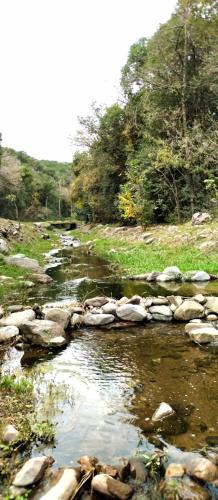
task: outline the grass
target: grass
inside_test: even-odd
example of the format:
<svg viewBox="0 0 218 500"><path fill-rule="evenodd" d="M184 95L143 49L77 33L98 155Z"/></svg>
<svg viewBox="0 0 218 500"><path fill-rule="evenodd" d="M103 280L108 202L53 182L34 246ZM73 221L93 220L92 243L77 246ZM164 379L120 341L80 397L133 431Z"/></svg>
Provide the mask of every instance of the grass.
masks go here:
<svg viewBox="0 0 218 500"><path fill-rule="evenodd" d="M218 255L217 251L213 252L207 255L200 251L196 246L188 244L174 244L164 243L153 245L147 245L141 242L132 242L119 240L119 236L113 237L100 237L100 231L93 229L87 234L77 230L72 232L73 235L81 239L82 242L92 241L93 245L93 251L100 256L110 261L115 264L118 264L125 274L137 274L155 271L161 271L168 266L177 265L182 272L202 269L212 274L218 272Z"/></svg>
<svg viewBox="0 0 218 500"><path fill-rule="evenodd" d="M13 392L17 395L25 394L31 391L32 391L32 385L30 382L23 378L19 380L16 380L13 376L7 375L6 375L1 378L0 383L0 389L5 389L13 393Z"/></svg>

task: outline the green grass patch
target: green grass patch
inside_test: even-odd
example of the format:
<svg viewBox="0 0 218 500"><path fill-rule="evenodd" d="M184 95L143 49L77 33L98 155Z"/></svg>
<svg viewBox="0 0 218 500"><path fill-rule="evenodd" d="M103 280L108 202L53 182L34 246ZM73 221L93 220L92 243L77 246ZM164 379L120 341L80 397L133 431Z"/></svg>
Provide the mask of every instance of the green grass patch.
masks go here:
<svg viewBox="0 0 218 500"><path fill-rule="evenodd" d="M95 230L90 230L88 234L76 230L71 233L83 242L92 241L93 245L93 251L111 262L119 265L122 270L127 274L138 274L153 271L163 271L165 267L175 265L179 267L182 272L194 270L204 270L211 274L218 273L218 252L212 252L208 255L203 254L200 250L193 246L183 244L174 246L170 245L158 244L150 246L143 243L134 243L117 239L113 238L105 237L103 238L99 237L99 232Z"/></svg>

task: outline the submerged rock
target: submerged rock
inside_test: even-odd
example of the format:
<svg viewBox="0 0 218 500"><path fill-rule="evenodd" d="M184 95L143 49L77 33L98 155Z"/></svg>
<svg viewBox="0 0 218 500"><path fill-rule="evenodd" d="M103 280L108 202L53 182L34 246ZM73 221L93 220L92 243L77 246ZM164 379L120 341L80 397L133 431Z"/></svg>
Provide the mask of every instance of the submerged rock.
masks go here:
<svg viewBox="0 0 218 500"><path fill-rule="evenodd" d="M104 473L97 475L92 479L92 489L98 493L107 497L112 498L123 500L128 500L132 495L134 491L133 487L118 480L114 479L110 476Z"/></svg>
<svg viewBox="0 0 218 500"><path fill-rule="evenodd" d="M27 487L39 481L43 476L45 470L51 463L51 458L49 457L43 456L45 457L38 457L32 458L27 461L16 475L13 481L13 485L17 487Z"/></svg>
<svg viewBox="0 0 218 500"><path fill-rule="evenodd" d="M170 405L164 402L162 402L159 406L155 412L152 417L152 420L153 422L161 420L166 418L175 414L175 412Z"/></svg>
<svg viewBox="0 0 218 500"><path fill-rule="evenodd" d="M147 317L147 312L144 307L143 307L139 305L129 304L125 304L118 307L117 308L117 315L121 320L128 321L134 321L139 322L145 320Z"/></svg>

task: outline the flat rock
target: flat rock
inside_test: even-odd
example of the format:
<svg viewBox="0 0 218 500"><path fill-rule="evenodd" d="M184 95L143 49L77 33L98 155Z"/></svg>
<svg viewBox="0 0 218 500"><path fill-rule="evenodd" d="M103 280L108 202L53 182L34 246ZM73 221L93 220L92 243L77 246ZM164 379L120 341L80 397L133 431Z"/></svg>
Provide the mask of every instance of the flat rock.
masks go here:
<svg viewBox="0 0 218 500"><path fill-rule="evenodd" d="M134 490L133 487L120 481L113 478L106 474L100 474L95 476L92 480L92 489L98 493L107 497L112 498L123 500L128 500L132 495Z"/></svg>
<svg viewBox="0 0 218 500"><path fill-rule="evenodd" d="M19 472L16 475L13 481L13 485L17 487L25 487L30 486L35 483L39 481L43 476L45 469L49 466L50 462L50 458L45 456L43 457L37 457L29 459L23 466Z"/></svg>
<svg viewBox="0 0 218 500"><path fill-rule="evenodd" d="M59 324L63 329L67 329L68 326L70 321L71 315L71 313L65 309L66 310L59 308L45 308L45 310L43 310L44 315L44 319L53 321Z"/></svg>
<svg viewBox="0 0 218 500"><path fill-rule="evenodd" d="M74 492L78 485L77 475L75 469L71 468L66 468L59 472L58 470L57 478L56 482L52 486L46 493L40 495L40 500L70 500Z"/></svg>
<svg viewBox="0 0 218 500"><path fill-rule="evenodd" d="M152 417L152 421L159 421L175 414L175 412L170 405L164 402L162 402L159 406L155 412Z"/></svg>
<svg viewBox="0 0 218 500"><path fill-rule="evenodd" d="M88 313L83 316L83 323L88 326L99 326L106 325L113 322L115 318L114 317L112 314L96 314Z"/></svg>
<svg viewBox="0 0 218 500"><path fill-rule="evenodd" d="M185 332L189 334L191 332L194 330L199 329L197 330L201 329L204 330L205 328L214 330L214 325L213 327L212 323L204 323L199 321L199 322L190 321L189 323L185 325Z"/></svg>
<svg viewBox="0 0 218 500"><path fill-rule="evenodd" d="M200 318L204 316L204 307L200 304L194 300L191 299L187 299L177 308L174 314L174 319L182 321L186 321L197 318Z"/></svg>
<svg viewBox="0 0 218 500"><path fill-rule="evenodd" d="M0 321L0 325L5 326L12 326L10 325L17 326L19 329L21 325L27 321L29 321L29 322L35 319L35 312L31 309L27 309L22 311L13 313L8 316L4 318L4 316Z"/></svg>
<svg viewBox="0 0 218 500"><path fill-rule="evenodd" d="M66 340L64 336L64 331L62 327L57 323L53 321L49 320L39 320L35 319L35 320L23 323L20 327L20 330L24 340L25 341L35 345L46 346L44 347L55 346L61 346L66 344Z"/></svg>
<svg viewBox="0 0 218 500"><path fill-rule="evenodd" d="M16 326L10 325L12 326L8 326L0 327L0 343L2 342L6 342L11 340L15 338L15 337L19 335L19 330Z"/></svg>
<svg viewBox="0 0 218 500"><path fill-rule="evenodd" d="M36 259L32 259L28 257L27 257L23 254L17 254L11 256L5 257L5 261L7 264L14 265L30 270L37 272L39 272L43 274L43 271L39 264L39 263Z"/></svg>
<svg viewBox="0 0 218 500"><path fill-rule="evenodd" d="M147 312L144 307L140 306L141 305L129 304L125 304L118 307L117 308L117 315L121 320L128 321L134 321L139 322L145 320L147 317Z"/></svg>
<svg viewBox="0 0 218 500"><path fill-rule="evenodd" d="M149 308L149 312L154 316L155 314L168 317L171 318L172 316L172 312L169 306L163 305L158 306L154 305Z"/></svg>
<svg viewBox="0 0 218 500"><path fill-rule="evenodd" d="M160 282L164 282L173 281L173 278L171 274L167 274L163 272L164 273L159 273L156 279L156 281Z"/></svg>
<svg viewBox="0 0 218 500"><path fill-rule="evenodd" d="M198 328L192 329L189 333L189 335L190 339L197 343L204 344L205 344L218 341L218 330L214 328L208 327L205 324L204 328Z"/></svg>
<svg viewBox="0 0 218 500"><path fill-rule="evenodd" d="M84 305L86 307L92 306L95 307L101 307L106 304L109 300L109 298L105 297L96 297L92 298L85 300Z"/></svg>

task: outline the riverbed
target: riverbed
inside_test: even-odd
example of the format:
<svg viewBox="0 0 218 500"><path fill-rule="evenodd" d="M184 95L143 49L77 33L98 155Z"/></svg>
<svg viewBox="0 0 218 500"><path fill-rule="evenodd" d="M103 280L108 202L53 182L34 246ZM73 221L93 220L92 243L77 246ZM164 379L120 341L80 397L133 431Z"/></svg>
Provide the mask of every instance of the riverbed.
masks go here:
<svg viewBox="0 0 218 500"><path fill-rule="evenodd" d="M203 348L192 344L184 331L184 325L156 323L121 330L84 328L73 332L71 339L66 348L55 354L31 348L21 351L14 348L1 350L2 369L4 373L14 373L19 377L22 373L32 380L34 387L34 405L38 421L51 420L55 426L56 436L54 447L50 448L33 449L32 455L42 453L51 454L56 461L56 466L74 463L79 456L86 454L96 455L101 460L108 463L115 463L122 456L128 457L136 452L159 444L159 438L182 449L197 450L208 444L218 444L218 394L216 377L218 360L216 349ZM130 281L122 278L120 271L107 262L81 249L82 248L61 250L57 257L62 259L57 267L51 267L47 272L55 279L51 285L38 287L25 291L25 297L16 294L4 298L7 303L20 303L21 299L27 303L43 303L54 300L76 299L81 301L88 297L105 294L117 298L125 295L129 297L135 293L145 296L181 294L187 296L199 293L218 295L217 283L195 285L174 283L161 285ZM167 419L154 428L151 424L150 418L162 400L167 402L176 410L177 418Z"/></svg>

